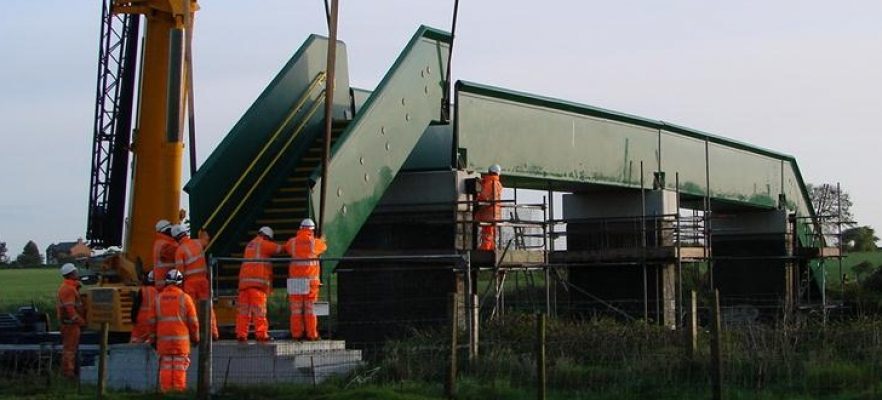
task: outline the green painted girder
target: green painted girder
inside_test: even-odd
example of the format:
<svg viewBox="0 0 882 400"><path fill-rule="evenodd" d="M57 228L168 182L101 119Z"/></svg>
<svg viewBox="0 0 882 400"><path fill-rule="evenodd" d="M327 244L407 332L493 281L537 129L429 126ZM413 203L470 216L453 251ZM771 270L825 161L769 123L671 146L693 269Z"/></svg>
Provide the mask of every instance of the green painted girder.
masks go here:
<svg viewBox="0 0 882 400"><path fill-rule="evenodd" d="M304 96L319 74L326 70L328 38L311 34L264 90L201 166L184 188L189 195L191 228L195 231L204 228L216 238L208 252L218 255L227 255L241 250L238 240L260 212L260 207L283 182L308 147L323 131L323 83ZM337 52L334 115L340 120L350 108L347 54L345 44L338 41ZM264 146L283 124L297 104L305 98L305 105L284 125L282 132L248 173L246 171ZM257 178L268 168L272 159L279 154L285 141L302 123L304 127L294 141L259 183ZM236 205L244 198L243 206L235 212ZM309 112L314 103L318 108L309 117ZM220 228L229 217L228 225L219 233ZM244 178L239 185L234 185L244 173ZM253 185L255 191L245 197ZM303 218L305 214L290 217Z"/></svg>
<svg viewBox="0 0 882 400"><path fill-rule="evenodd" d="M679 173L680 193L697 196L708 194L712 201L765 209L779 207L779 195L784 194L786 208L802 217L813 216L807 191L795 159L791 156L672 124L585 105L468 82L459 81L456 86L456 109L454 145L465 156L467 168L483 171L492 163L502 164L504 176L516 181L524 187L547 189L550 182L639 188L641 183L640 168L642 163L644 185L651 188L655 171L665 172L666 188L675 189L675 175Z"/></svg>
<svg viewBox="0 0 882 400"><path fill-rule="evenodd" d="M449 33L423 26L418 29L376 89L367 98L332 150L327 186L328 190L323 228L329 245L326 257L342 256L428 127L440 117L443 88L451 38ZM320 203L320 170L312 174L317 183L313 186L311 207L314 211Z"/></svg>

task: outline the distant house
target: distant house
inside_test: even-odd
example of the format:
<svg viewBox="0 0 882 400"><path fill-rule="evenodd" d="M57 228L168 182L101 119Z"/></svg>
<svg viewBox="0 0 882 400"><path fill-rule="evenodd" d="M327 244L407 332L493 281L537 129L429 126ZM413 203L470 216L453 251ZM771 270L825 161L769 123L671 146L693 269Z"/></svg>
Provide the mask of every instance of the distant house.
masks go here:
<svg viewBox="0 0 882 400"><path fill-rule="evenodd" d="M89 257L91 254L91 249L85 243L81 237L75 242L62 242L49 245L46 249L46 264L56 264L73 259L84 257Z"/></svg>

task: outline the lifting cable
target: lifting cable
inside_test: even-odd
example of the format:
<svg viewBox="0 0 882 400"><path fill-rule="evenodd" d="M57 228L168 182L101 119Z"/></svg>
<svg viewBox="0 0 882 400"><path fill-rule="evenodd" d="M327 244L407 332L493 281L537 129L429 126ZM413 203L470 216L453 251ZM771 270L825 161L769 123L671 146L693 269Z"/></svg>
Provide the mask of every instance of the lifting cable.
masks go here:
<svg viewBox="0 0 882 400"><path fill-rule="evenodd" d="M324 3L326 20L329 32L330 32L331 26L331 15L330 8L328 0L324 0L323 3Z"/></svg>
<svg viewBox="0 0 882 400"><path fill-rule="evenodd" d="M451 90L451 64L456 30L458 13L459 0L454 0L454 5L453 14L448 57L446 69L446 73L443 97L441 107L441 122L450 122Z"/></svg>
<svg viewBox="0 0 882 400"><path fill-rule="evenodd" d="M329 176L330 153L331 147L330 143L332 135L333 101L335 86L336 52L337 36L337 28L339 4L339 0L331 0L329 19L329 29L328 48L326 64L325 102L324 119L324 134L322 160L320 196L319 219L317 224L316 235L321 237L324 231L326 195L327 193L327 183ZM327 0L325 0L327 6Z"/></svg>

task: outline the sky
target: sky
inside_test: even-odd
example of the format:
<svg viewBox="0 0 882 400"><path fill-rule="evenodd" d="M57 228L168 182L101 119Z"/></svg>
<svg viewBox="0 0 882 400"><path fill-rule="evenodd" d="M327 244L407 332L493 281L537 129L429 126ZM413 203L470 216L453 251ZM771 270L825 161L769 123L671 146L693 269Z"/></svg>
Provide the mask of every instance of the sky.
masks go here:
<svg viewBox="0 0 882 400"><path fill-rule="evenodd" d="M878 122L882 101L882 2L875 0L826 1L802 0L709 2L705 0L629 1L558 0L461 0L452 69L454 78L569 100L687 126L795 156L807 183L840 182L852 196L857 223L882 229L882 191L877 188L882 127ZM43 0L5 0L0 22L0 240L6 242L13 258L31 238L44 250L50 243L85 237L101 1ZM194 73L199 159L203 161L310 33L327 34L322 0L202 1L194 32ZM351 85L373 89L420 23L449 31L454 0L341 0L339 38L347 43Z"/></svg>

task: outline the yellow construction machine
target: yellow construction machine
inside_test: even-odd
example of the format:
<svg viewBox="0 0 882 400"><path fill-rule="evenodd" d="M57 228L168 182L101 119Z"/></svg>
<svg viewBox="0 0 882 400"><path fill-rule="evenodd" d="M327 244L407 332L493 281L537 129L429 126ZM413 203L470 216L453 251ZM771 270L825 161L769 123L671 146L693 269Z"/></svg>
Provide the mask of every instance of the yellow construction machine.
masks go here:
<svg viewBox="0 0 882 400"><path fill-rule="evenodd" d="M152 247L155 235L154 225L161 218L178 224L184 217L180 204L184 147L183 130L185 115L190 110L191 169L194 165L192 102L192 61L190 49L194 16L199 7L196 0L103 0L90 195L87 236L94 248L121 248L121 252L104 258L98 265L97 283L83 288L90 328L96 328L102 323L108 323L112 332L130 331L132 302L140 284L139 277L151 269L153 264ZM132 157L131 193L126 217L129 153Z"/></svg>

